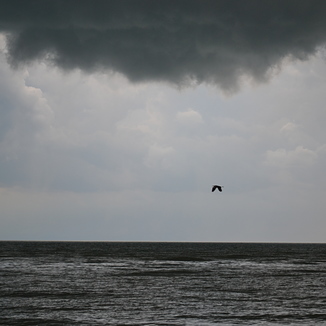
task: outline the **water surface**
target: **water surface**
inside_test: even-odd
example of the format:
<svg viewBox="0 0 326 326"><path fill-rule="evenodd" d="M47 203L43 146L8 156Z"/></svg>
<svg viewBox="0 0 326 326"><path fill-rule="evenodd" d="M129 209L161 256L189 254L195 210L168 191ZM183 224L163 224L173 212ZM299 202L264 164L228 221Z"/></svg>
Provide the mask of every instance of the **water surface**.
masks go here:
<svg viewBox="0 0 326 326"><path fill-rule="evenodd" d="M174 243L93 242L0 242L0 323L4 325L207 325L326 325L326 244L320 244Z"/></svg>

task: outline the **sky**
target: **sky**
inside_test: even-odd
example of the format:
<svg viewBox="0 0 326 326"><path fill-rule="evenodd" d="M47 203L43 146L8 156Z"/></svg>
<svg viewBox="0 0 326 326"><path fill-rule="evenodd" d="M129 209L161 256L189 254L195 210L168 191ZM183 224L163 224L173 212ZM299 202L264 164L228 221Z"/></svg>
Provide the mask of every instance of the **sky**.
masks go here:
<svg viewBox="0 0 326 326"><path fill-rule="evenodd" d="M237 1L179 0L128 0L124 1L46 0L0 1L0 240L169 241L264 242L326 242L326 130L324 126L326 119L326 2L314 0L299 1L259 0ZM213 184L224 185L223 192L210 192Z"/></svg>

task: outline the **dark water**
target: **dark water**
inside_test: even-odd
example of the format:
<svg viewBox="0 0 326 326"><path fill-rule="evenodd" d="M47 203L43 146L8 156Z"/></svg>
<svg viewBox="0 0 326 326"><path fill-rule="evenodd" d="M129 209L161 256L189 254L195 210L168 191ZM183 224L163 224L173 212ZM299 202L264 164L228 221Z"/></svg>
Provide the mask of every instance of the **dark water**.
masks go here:
<svg viewBox="0 0 326 326"><path fill-rule="evenodd" d="M250 244L206 243L155 243L65 242L0 242L0 325L212 325L326 325L326 244Z"/></svg>

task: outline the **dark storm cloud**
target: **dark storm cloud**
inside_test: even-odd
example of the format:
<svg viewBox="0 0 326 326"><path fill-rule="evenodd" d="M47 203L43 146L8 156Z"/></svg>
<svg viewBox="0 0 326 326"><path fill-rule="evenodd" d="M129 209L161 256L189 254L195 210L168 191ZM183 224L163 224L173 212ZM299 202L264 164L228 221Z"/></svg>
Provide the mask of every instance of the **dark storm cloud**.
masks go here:
<svg viewBox="0 0 326 326"><path fill-rule="evenodd" d="M116 1L82 0L58 0L12 1L1 0L0 5L0 29L7 34L10 63L17 65L44 57L65 69L81 68L86 71L98 70L103 68L124 73L131 81L152 80L161 80L179 84L191 82L208 82L217 84L226 90L236 87L240 76L248 75L259 81L265 78L270 68L277 66L283 58L288 56L304 60L326 41L326 2L322 0L268 0L226 1L186 0L120 0Z"/></svg>

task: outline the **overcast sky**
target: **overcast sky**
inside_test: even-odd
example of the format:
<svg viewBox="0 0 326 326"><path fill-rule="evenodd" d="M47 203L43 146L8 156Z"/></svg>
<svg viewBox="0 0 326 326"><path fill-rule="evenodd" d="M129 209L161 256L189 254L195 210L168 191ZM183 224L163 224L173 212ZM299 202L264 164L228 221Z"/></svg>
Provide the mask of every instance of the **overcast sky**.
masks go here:
<svg viewBox="0 0 326 326"><path fill-rule="evenodd" d="M166 0L130 1L38 0L34 1L0 0L0 240L94 240L304 242L326 242L326 108L326 2L312 0L184 1ZM223 192L210 193L212 184L224 185Z"/></svg>

